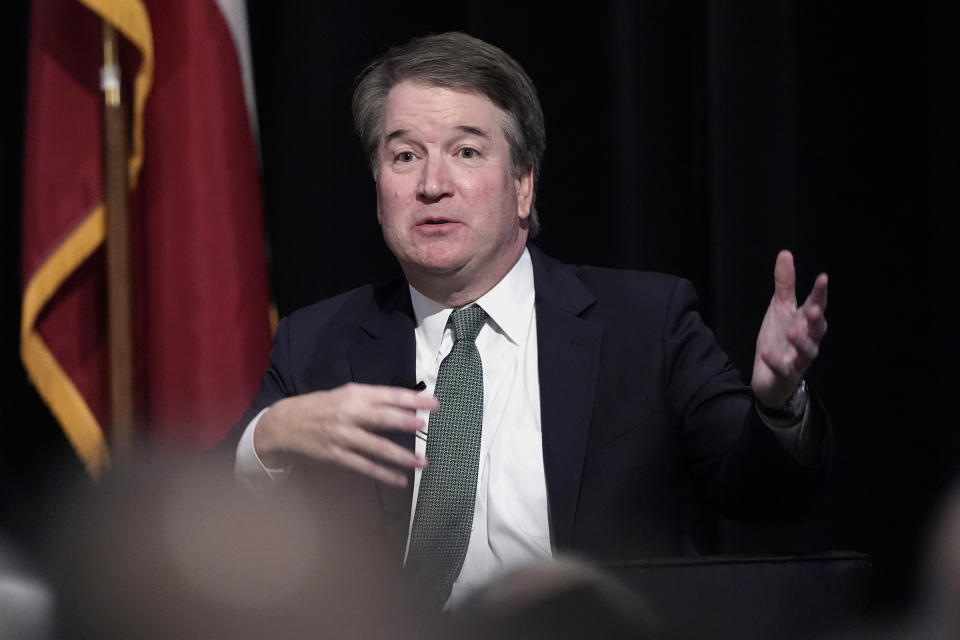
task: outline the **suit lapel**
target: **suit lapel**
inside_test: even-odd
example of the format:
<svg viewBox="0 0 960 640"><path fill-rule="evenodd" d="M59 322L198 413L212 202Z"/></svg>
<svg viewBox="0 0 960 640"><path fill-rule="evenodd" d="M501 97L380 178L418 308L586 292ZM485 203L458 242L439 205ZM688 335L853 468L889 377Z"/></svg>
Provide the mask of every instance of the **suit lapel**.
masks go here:
<svg viewBox="0 0 960 640"><path fill-rule="evenodd" d="M535 282L542 439L549 510L555 548L564 549L570 547L593 406L603 334L603 327L579 316L596 301L592 295L568 268L528 245L533 262Z"/></svg>
<svg viewBox="0 0 960 640"><path fill-rule="evenodd" d="M356 337L348 351L352 380L364 384L414 387L416 360L414 328L415 324L408 288L404 281L375 289L375 304L360 320ZM398 489L376 482L379 497L389 528L396 529L394 537L405 540L412 500L414 474L412 470L407 472L408 483L406 488ZM385 430L382 435L412 451L415 443L413 434Z"/></svg>
<svg viewBox="0 0 960 640"><path fill-rule="evenodd" d="M349 358L353 380L358 383L412 387L415 383L415 343L414 330L415 322L407 286L404 280L375 290L374 303L359 319L357 337L349 349Z"/></svg>

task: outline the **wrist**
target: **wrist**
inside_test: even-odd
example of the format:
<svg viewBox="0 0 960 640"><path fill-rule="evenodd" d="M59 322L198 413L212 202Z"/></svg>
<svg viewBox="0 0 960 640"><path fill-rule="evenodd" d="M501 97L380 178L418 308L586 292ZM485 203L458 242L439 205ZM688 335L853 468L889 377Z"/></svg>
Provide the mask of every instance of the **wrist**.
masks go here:
<svg viewBox="0 0 960 640"><path fill-rule="evenodd" d="M254 452L264 466L271 468L279 468L285 465L282 446L278 440L277 417L277 403L265 411L255 426L253 436L253 444Z"/></svg>
<svg viewBox="0 0 960 640"><path fill-rule="evenodd" d="M766 404L757 397L756 404L757 408L760 413L765 416L777 420L786 420L797 421L804 415L808 400L808 390L805 380L801 379L795 390L781 406L776 407L772 407Z"/></svg>

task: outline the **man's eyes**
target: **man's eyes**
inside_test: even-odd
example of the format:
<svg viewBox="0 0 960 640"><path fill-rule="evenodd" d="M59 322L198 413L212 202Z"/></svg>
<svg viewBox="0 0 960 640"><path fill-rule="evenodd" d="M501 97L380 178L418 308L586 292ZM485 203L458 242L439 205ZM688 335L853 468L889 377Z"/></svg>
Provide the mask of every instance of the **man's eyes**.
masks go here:
<svg viewBox="0 0 960 640"><path fill-rule="evenodd" d="M463 147L456 152L458 156L464 159L474 159L480 157L480 151L475 148L469 147ZM395 154L394 161L398 163L413 163L417 158L416 153L409 151L405 151Z"/></svg>

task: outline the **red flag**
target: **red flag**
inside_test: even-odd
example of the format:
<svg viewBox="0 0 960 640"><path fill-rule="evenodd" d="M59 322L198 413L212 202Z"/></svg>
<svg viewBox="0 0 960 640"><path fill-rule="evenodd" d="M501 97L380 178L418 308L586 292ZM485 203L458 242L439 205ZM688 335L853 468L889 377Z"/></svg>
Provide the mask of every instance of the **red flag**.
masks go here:
<svg viewBox="0 0 960 640"><path fill-rule="evenodd" d="M253 141L236 50L227 23L213 0L34 0L31 34L26 135L23 235L24 298L20 349L26 369L90 472L96 474L108 458L104 426L109 424L101 157L99 69L102 59L101 18L113 24L136 55L124 70L126 84L133 74L130 165L135 326L134 333L138 429L149 442L196 450L217 442L248 403L265 363L269 345L268 304L261 196Z"/></svg>

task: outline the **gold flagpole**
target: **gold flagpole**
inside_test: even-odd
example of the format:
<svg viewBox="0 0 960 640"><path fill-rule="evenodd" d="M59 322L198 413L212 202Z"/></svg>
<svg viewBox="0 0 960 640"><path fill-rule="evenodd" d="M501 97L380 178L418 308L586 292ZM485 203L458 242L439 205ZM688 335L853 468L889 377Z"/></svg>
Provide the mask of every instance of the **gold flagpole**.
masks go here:
<svg viewBox="0 0 960 640"><path fill-rule="evenodd" d="M115 454L122 457L131 447L134 435L133 361L131 283L127 164L128 147L126 122L121 101L119 57L116 32L107 21L103 21L103 39L104 63L101 73L101 86L104 92L103 129L103 150L104 200L106 216L106 252L108 279L108 321L111 416L110 440Z"/></svg>

